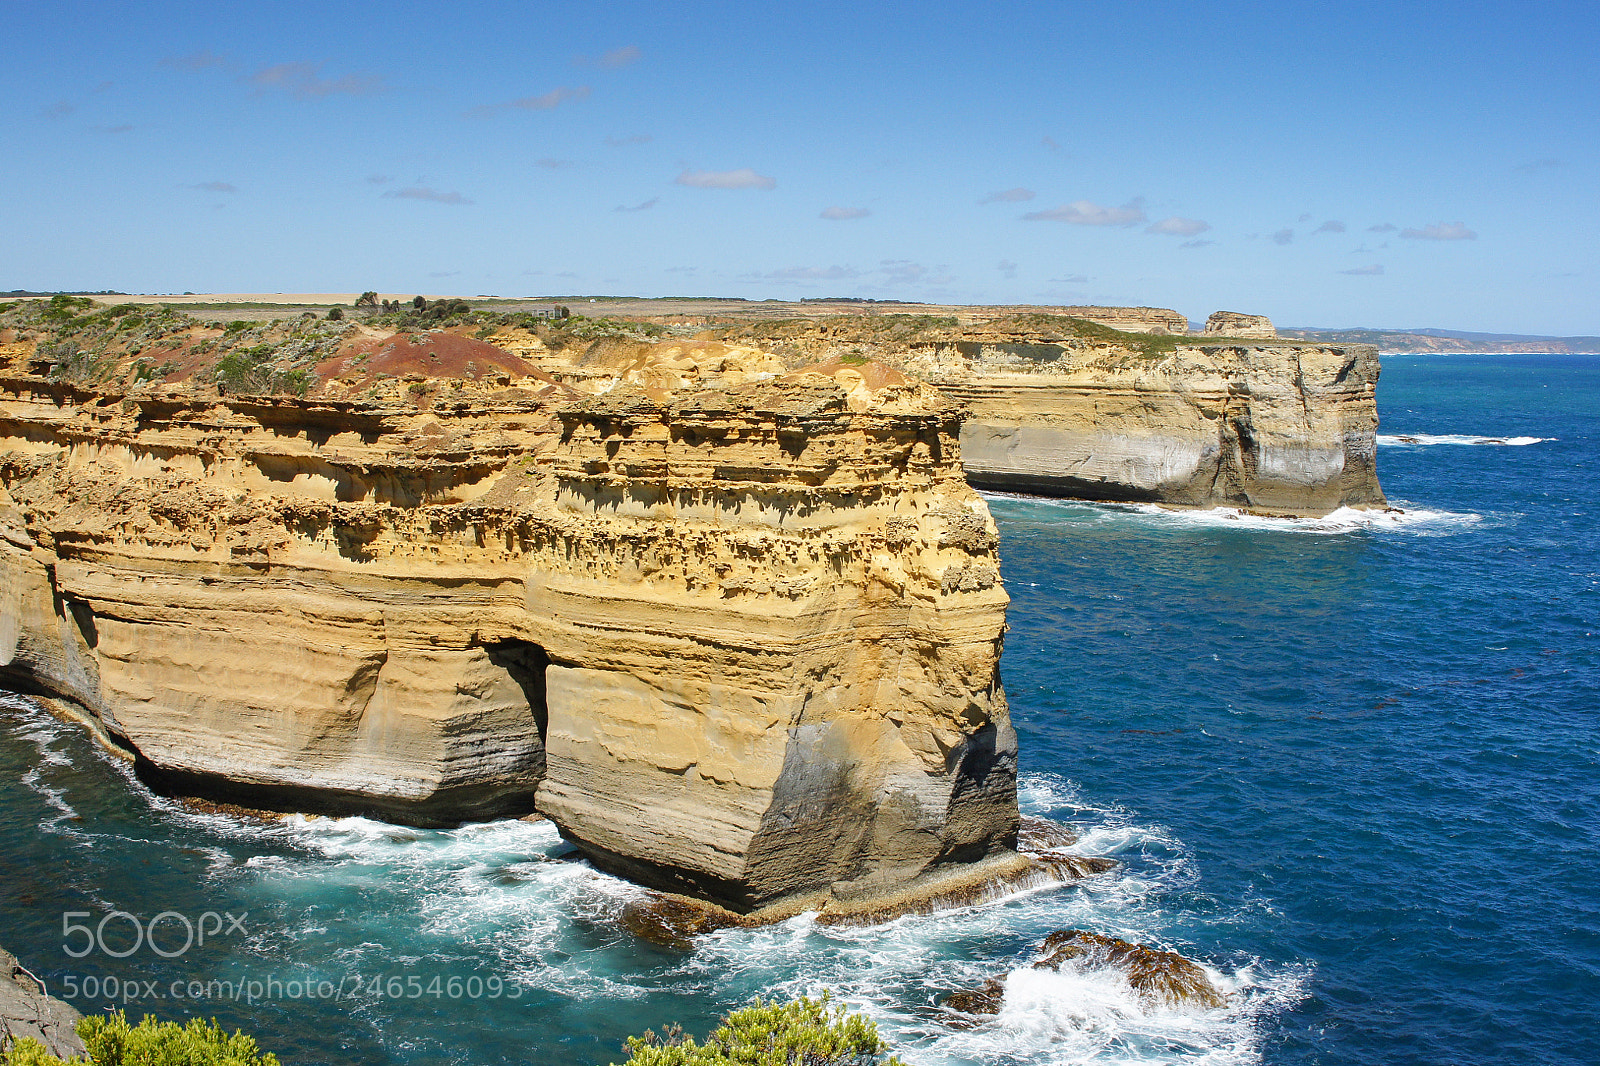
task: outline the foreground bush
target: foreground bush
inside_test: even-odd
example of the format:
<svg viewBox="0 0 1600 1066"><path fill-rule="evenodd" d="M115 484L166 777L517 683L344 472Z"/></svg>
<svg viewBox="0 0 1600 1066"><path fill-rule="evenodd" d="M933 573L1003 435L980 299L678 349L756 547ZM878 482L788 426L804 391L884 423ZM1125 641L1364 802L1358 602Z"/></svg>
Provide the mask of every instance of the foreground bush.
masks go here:
<svg viewBox="0 0 1600 1066"><path fill-rule="evenodd" d="M99 1066L280 1066L274 1054L260 1052L254 1039L237 1031L229 1037L213 1020L192 1019L186 1027L173 1022L159 1022L147 1014L138 1026L130 1027L122 1011L85 1017L76 1028L88 1052L88 1059L69 1060L73 1066L86 1062ZM48 1053L39 1042L24 1038L0 1056L0 1066L68 1066L67 1062Z"/></svg>
<svg viewBox="0 0 1600 1066"><path fill-rule="evenodd" d="M787 1004L765 1003L758 998L748 1006L730 1012L702 1046L675 1026L660 1036L648 1030L643 1037L629 1037L626 1047L631 1056L623 1066L879 1066L902 1066L898 1057L883 1058L889 1049L871 1019L847 1011L825 994L819 1001L803 997Z"/></svg>

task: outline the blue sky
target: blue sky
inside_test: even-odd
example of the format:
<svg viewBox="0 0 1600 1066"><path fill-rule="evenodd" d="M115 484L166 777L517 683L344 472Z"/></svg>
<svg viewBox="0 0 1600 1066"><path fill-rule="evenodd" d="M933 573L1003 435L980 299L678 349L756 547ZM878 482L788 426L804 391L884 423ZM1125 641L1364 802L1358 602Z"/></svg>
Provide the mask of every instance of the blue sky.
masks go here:
<svg viewBox="0 0 1600 1066"><path fill-rule="evenodd" d="M1600 18L1593 3L922 3L896 11L864 3L93 4L6 0L0 7L8 47L1 67L0 289L115 289L132 292L321 291L742 296L755 299L845 295L955 303L1105 303L1171 306L1198 320L1217 308L1269 314L1279 325L1438 327L1531 333L1600 334Z"/></svg>

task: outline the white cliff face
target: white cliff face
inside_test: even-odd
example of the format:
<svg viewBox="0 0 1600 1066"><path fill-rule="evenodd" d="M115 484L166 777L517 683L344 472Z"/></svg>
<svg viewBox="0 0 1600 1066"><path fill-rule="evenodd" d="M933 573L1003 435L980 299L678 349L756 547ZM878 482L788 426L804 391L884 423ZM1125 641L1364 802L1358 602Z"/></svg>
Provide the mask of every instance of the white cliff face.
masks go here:
<svg viewBox="0 0 1600 1066"><path fill-rule="evenodd" d="M1013 362L988 362L981 350L958 371L929 376L940 388L970 406L962 431L962 451L969 480L977 487L1105 500L1144 501L1184 507L1234 506L1269 514L1322 515L1343 506L1380 507L1387 505L1375 476L1377 354L1370 347L1179 345L1170 354L1111 363L1064 358L1019 371Z"/></svg>

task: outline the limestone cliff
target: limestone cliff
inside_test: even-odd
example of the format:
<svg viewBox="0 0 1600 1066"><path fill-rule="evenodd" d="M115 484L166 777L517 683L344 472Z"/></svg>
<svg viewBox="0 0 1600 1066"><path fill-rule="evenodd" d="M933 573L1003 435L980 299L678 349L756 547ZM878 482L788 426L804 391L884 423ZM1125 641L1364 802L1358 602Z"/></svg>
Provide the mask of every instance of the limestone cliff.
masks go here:
<svg viewBox="0 0 1600 1066"><path fill-rule="evenodd" d="M1084 320L1125 332L1164 335L1182 335L1188 333L1188 322L1185 316L1173 309L1145 307L1075 306L1052 310L1054 314Z"/></svg>
<svg viewBox="0 0 1600 1066"><path fill-rule="evenodd" d="M1155 357L1107 362L1066 358L1035 361L1004 344L980 347L951 370L932 378L943 390L971 405L961 436L968 478L977 487L1108 501L1149 502L1181 507L1232 506L1264 514L1321 516L1341 507L1386 507L1376 474L1376 351L1362 346L1257 346L1242 344L1183 344Z"/></svg>
<svg viewBox="0 0 1600 1066"><path fill-rule="evenodd" d="M1270 514L1319 516L1341 507L1385 507L1375 470L1377 351L1369 346L1273 342L1263 339L1132 334L1081 318L1027 313L959 326L954 319L764 324L723 331L729 340L759 340L793 357L820 358L832 354L891 362L967 405L960 441L967 477L980 488L1108 501L1148 502L1177 507L1232 506ZM1225 313L1211 320L1260 334L1272 326L1263 318Z"/></svg>
<svg viewBox="0 0 1600 1066"><path fill-rule="evenodd" d="M1245 339L1276 339L1278 334L1270 319L1264 316L1225 311L1217 311L1209 316L1203 331L1206 335Z"/></svg>
<svg viewBox="0 0 1600 1066"><path fill-rule="evenodd" d="M919 383L837 367L792 375L763 370L684 384L691 363L634 369L650 381L585 399L518 363L449 383L373 372L381 359L451 359L449 346L418 354L404 337L324 359L324 383L304 397L231 395L186 383L78 384L25 372L41 364L30 348L0 380L0 657L7 682L70 699L155 782L174 791L280 808L369 812L424 824L539 810L600 867L745 911L781 900L882 895L984 857L1016 858L1015 743L997 673L1007 598L999 583L994 522L961 475L957 407Z"/></svg>

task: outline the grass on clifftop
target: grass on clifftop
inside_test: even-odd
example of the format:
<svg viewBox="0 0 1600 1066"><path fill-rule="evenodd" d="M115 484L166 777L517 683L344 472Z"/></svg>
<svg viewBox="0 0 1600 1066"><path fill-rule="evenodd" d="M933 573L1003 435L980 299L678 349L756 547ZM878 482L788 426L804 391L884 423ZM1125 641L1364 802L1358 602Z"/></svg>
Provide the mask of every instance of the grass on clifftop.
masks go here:
<svg viewBox="0 0 1600 1066"><path fill-rule="evenodd" d="M576 315L558 319L526 313L489 311L460 300L349 309L335 322L307 311L292 317L261 320L202 321L182 309L162 304L121 304L99 308L91 298L63 295L46 300L8 301L0 306L0 329L10 329L17 340L37 344L30 362L35 372L84 388L125 388L180 372L185 380L215 385L220 393L236 395L307 395L317 384L314 366L336 354L358 326L398 335L476 328L475 337L483 340L500 328L521 325L555 349L584 346L609 338L649 341L668 333L666 326Z"/></svg>
<svg viewBox="0 0 1600 1066"><path fill-rule="evenodd" d="M842 315L819 318L792 318L741 323L725 330L725 336L761 340L775 340L848 334L870 343L908 343L912 341L941 337L958 328L959 320L953 316L890 314L886 315Z"/></svg>

